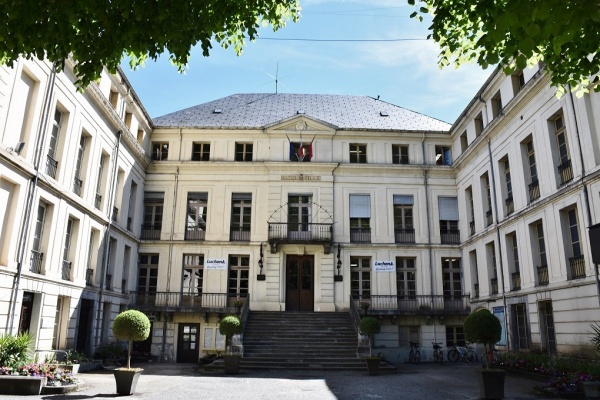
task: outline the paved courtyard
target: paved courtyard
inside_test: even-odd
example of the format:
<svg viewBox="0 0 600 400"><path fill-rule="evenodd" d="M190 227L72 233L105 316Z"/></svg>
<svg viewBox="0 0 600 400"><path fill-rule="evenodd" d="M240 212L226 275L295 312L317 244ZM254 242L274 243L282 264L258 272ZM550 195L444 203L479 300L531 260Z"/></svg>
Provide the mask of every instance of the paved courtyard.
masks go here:
<svg viewBox="0 0 600 400"><path fill-rule="evenodd" d="M410 365L406 364L400 365L398 373L373 376L360 372L286 371L243 371L238 375L230 376L215 372L206 372L196 364L143 364L145 370L138 383L136 393L129 398L150 399L216 399L265 400L269 399L286 400L327 400L426 399L430 400L439 399L478 399L478 383L475 375L477 367L463 363L447 364L441 365L430 364ZM117 397L113 375L110 371L96 371L78 375L87 387L83 390L64 395L28 396L27 399L88 399ZM541 382L515 374L507 374L505 385L505 399L544 399L533 392L533 387ZM6 396L2 399L23 399L23 397Z"/></svg>

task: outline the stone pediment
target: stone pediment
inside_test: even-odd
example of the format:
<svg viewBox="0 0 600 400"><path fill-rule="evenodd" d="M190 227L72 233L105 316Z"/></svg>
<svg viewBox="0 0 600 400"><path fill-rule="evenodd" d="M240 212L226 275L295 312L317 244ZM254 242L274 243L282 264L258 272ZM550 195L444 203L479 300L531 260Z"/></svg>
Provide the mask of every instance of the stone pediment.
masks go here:
<svg viewBox="0 0 600 400"><path fill-rule="evenodd" d="M317 120L304 116L295 116L287 120L282 121L267 127L267 132L293 134L298 133L315 135L313 134L333 134L337 128L322 121Z"/></svg>

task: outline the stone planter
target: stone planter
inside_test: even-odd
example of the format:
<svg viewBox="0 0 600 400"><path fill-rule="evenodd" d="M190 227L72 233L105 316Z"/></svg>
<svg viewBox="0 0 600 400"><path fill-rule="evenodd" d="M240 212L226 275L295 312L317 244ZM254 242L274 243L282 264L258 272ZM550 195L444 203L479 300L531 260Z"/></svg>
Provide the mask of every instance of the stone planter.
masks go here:
<svg viewBox="0 0 600 400"><path fill-rule="evenodd" d="M480 394L480 398L485 399L502 399L504 396L504 391L505 371L500 369L482 369L478 371Z"/></svg>
<svg viewBox="0 0 600 400"><path fill-rule="evenodd" d="M7 395L40 395L42 388L46 385L47 379L46 377L32 376L4 375L0 375L0 394Z"/></svg>
<svg viewBox="0 0 600 400"><path fill-rule="evenodd" d="M586 381L588 382L583 382L583 388L585 395L586 399L600 399L600 381Z"/></svg>
<svg viewBox="0 0 600 400"><path fill-rule="evenodd" d="M366 357L365 360L366 362L369 375L378 375L379 373L379 366L381 361L379 357Z"/></svg>
<svg viewBox="0 0 600 400"><path fill-rule="evenodd" d="M136 388L137 383L144 369L135 369L119 368L112 371L115 377L117 394L122 395L130 395L134 393Z"/></svg>
<svg viewBox="0 0 600 400"><path fill-rule="evenodd" d="M239 365L241 357L240 355L230 354L226 354L223 356L224 366L224 370L226 374L238 374L239 372Z"/></svg>

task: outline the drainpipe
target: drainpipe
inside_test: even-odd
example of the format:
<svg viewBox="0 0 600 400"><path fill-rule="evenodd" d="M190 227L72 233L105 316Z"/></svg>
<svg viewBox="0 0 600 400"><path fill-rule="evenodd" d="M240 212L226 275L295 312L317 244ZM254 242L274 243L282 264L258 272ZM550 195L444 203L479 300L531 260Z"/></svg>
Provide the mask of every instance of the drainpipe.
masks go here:
<svg viewBox="0 0 600 400"><path fill-rule="evenodd" d="M27 197L24 210L24 214L21 225L17 250L17 272L13 281L13 286L10 297L9 304L10 315L7 321L7 331L14 334L14 328L17 299L22 275L22 269L27 239L27 235L30 230L30 218L33 211L33 205L36 195L39 177L39 167L47 130L48 120L55 84L57 62L53 62L47 87L44 96L43 110L42 117L38 130L36 151L34 155L34 164L35 174L33 178L29 181L27 191Z"/></svg>
<svg viewBox="0 0 600 400"><path fill-rule="evenodd" d="M94 341L95 347L99 345L99 340L101 336L100 327L101 329L101 308L106 282L106 271L110 260L107 259L108 254L108 244L110 237L110 232L112 225L112 213L114 205L115 184L117 180L117 175L116 177L119 155L122 132L120 129L117 133L117 140L114 151L115 154L108 203L108 215L104 237L103 250L103 261L101 267L101 284L98 296L98 304L96 322L96 331Z"/></svg>
<svg viewBox="0 0 600 400"><path fill-rule="evenodd" d="M170 285L172 265L173 240L174 236L174 230L175 218L177 203L178 186L179 174L179 167L176 167L176 170L174 179L175 181L173 195L173 202L172 213L170 234L169 243L168 267L167 270L167 282L166 291L169 292L170 290Z"/></svg>
<svg viewBox="0 0 600 400"><path fill-rule="evenodd" d="M568 85L571 105L573 110L576 137L577 139L580 159L582 171L581 174L581 179L580 179L583 190L584 207L586 211L587 222L589 227L593 225L592 221L592 217L589 200L589 195L586 183L584 181L586 174L585 166L584 162L584 158L579 130L577 117L577 113L575 107L572 90L570 85ZM598 270L598 264L594 264L594 270L597 292L598 300L600 304L600 284Z"/></svg>
<svg viewBox="0 0 600 400"><path fill-rule="evenodd" d="M507 308L506 293L504 285L504 276L502 256L502 248L498 215L498 202L496 190L494 169L491 146L491 140L488 138L488 151L490 166L491 183L494 202L494 214L496 234L498 242L498 251L499 257L496 258L499 260L500 277L502 294L502 300L505 312L504 313L504 326L508 328ZM507 348L511 349L509 343L510 341L510 335L506 331L507 344Z"/></svg>
<svg viewBox="0 0 600 400"><path fill-rule="evenodd" d="M426 207L427 233L428 259L429 258L430 286L430 292L433 299L434 288L433 281L432 251L431 232L431 221L429 200L428 181L428 170L426 165L425 138L425 134L423 133L422 141L422 145L423 167L425 194ZM434 342L437 342L435 324L435 318L432 318L433 322L434 330Z"/></svg>

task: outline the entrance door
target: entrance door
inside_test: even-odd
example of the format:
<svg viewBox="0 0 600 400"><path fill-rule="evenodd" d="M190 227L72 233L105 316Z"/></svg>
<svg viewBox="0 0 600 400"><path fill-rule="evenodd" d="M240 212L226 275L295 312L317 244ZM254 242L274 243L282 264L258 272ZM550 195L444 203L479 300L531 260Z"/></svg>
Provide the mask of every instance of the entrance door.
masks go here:
<svg viewBox="0 0 600 400"><path fill-rule="evenodd" d="M288 255L286 266L286 311L314 311L314 263L313 256L304 256Z"/></svg>
<svg viewBox="0 0 600 400"><path fill-rule="evenodd" d="M81 306L79 316L79 320L77 324L77 333L76 350L88 354L90 348L92 333L92 326L94 311L94 300L82 299L81 302Z"/></svg>
<svg viewBox="0 0 600 400"><path fill-rule="evenodd" d="M200 324L179 324L178 346L177 353L177 363L197 363L199 358L199 340Z"/></svg>
<svg viewBox="0 0 600 400"><path fill-rule="evenodd" d="M29 332L30 328L33 310L34 300L34 293L30 292L24 292L23 295L20 318L19 327L19 333L24 333Z"/></svg>

